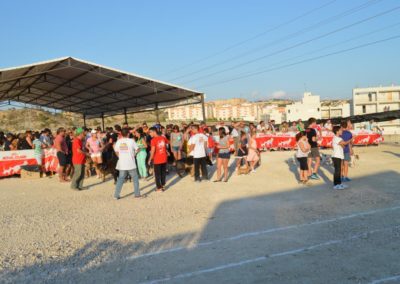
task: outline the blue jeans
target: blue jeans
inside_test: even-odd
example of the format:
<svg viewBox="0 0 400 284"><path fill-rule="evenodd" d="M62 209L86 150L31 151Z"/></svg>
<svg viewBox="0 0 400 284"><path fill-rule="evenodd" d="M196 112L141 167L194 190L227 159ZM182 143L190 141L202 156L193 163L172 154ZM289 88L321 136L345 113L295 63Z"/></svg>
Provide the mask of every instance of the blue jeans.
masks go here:
<svg viewBox="0 0 400 284"><path fill-rule="evenodd" d="M120 193L122 189L123 184L128 173L131 177L133 181L134 191L136 197L140 197L139 182L137 171L136 169L131 169L133 170L119 170L119 176L116 185L116 187L114 195L115 198L119 198L120 197Z"/></svg>

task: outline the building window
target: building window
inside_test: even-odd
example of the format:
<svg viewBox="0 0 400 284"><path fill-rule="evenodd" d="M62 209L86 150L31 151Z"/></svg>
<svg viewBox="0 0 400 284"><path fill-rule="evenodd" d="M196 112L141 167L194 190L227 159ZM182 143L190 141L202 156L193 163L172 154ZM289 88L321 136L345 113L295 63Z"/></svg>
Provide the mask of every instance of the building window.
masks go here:
<svg viewBox="0 0 400 284"><path fill-rule="evenodd" d="M366 105L363 105L362 108L362 113L366 113Z"/></svg>
<svg viewBox="0 0 400 284"><path fill-rule="evenodd" d="M371 103L372 100L372 93L368 93L368 98Z"/></svg>

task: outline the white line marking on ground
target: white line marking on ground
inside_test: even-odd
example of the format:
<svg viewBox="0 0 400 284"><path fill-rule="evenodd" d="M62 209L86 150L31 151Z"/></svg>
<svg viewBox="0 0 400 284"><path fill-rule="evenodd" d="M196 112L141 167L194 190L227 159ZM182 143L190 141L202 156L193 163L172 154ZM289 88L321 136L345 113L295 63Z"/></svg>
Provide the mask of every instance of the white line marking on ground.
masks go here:
<svg viewBox="0 0 400 284"><path fill-rule="evenodd" d="M264 230L260 231L249 232L229 237L206 242L200 242L192 246L188 247L176 247L168 249L162 250L136 255L130 256L125 259L132 260L140 258L154 256L162 254L174 252L181 251L188 249L188 248L193 249L213 245L222 242L229 241L233 241L245 238L260 236L261 235L294 229L302 228L303 227L330 223L354 218L359 217L390 211L399 210L400 206L391 207L362 212L324 220L320 220L313 222L274 228Z"/></svg>
<svg viewBox="0 0 400 284"><path fill-rule="evenodd" d="M388 282L400 280L400 274L398 275L389 277L375 280L369 283L372 284L378 284Z"/></svg>
<svg viewBox="0 0 400 284"><path fill-rule="evenodd" d="M349 241L359 239L368 235L380 232L388 231L400 228L400 226L396 226L388 228L379 229L353 235L347 238L343 239L332 240L325 242L306 247L299 248L294 250L286 251L265 256L261 256L256 258L244 260L239 262L235 262L213 267L196 271L189 272L176 275L175 276L158 279L146 282L142 282L142 284L152 284L174 280L187 278L204 274L218 271L241 266L248 264L262 261L277 257L285 256L312 250L323 247L340 244Z"/></svg>

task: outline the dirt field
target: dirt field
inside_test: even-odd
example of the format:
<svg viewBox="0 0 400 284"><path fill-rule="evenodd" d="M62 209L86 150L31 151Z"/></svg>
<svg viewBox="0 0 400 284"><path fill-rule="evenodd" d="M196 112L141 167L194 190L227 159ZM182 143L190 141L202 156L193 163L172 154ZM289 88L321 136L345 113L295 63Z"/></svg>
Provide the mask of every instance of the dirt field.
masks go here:
<svg viewBox="0 0 400 284"><path fill-rule="evenodd" d="M269 152L263 154L263 162L257 173L246 176L232 176L228 183L208 183L194 184L191 178L169 175L169 189L163 193L155 193L153 180L141 183L142 191L147 197L140 200L134 199L131 184L125 184L122 192L123 198L117 201L112 198L114 188L112 180L102 184L92 177L84 183L93 187L81 192L71 191L68 184L59 184L55 178L36 180L0 179L0 257L1 267L0 282L5 283L178 283L400 283L400 147L395 145L382 145L378 147L355 148L360 158L355 168L350 168L351 188L344 191L334 191L331 184L332 168L328 165L322 166L322 179L309 188L297 184L296 177L297 172L292 160L294 152Z"/></svg>

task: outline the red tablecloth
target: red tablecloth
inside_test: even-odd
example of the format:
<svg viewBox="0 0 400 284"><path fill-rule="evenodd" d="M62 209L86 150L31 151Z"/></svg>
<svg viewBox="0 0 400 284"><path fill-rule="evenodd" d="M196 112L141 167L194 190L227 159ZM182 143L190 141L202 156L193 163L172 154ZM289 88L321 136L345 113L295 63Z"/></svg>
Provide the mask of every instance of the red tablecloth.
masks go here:
<svg viewBox="0 0 400 284"><path fill-rule="evenodd" d="M278 133L274 134L259 134L256 139L257 143L257 147L260 149L283 148L295 148L296 144L295 133ZM354 145L367 145L378 144L384 141L382 135L375 133L360 132L358 133L353 133L354 137ZM323 147L332 147L333 132L325 132L318 140L319 145Z"/></svg>
<svg viewBox="0 0 400 284"><path fill-rule="evenodd" d="M20 167L24 165L37 165L37 162L34 156L34 150L20 150L16 151L0 151L0 177L10 176L16 174L20 174ZM44 149L44 157L43 161L46 171L57 171L58 165L58 160L56 156L56 149Z"/></svg>

